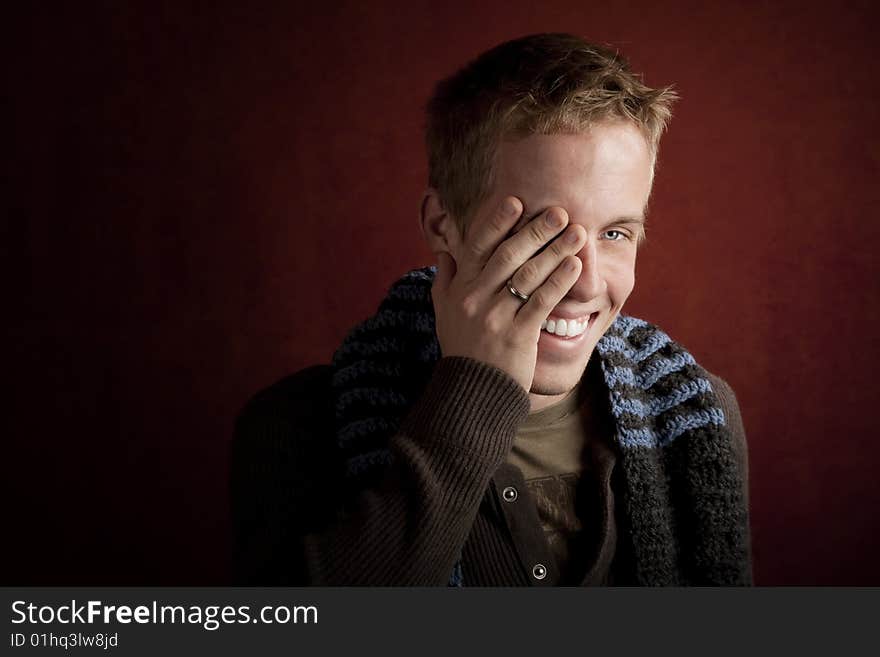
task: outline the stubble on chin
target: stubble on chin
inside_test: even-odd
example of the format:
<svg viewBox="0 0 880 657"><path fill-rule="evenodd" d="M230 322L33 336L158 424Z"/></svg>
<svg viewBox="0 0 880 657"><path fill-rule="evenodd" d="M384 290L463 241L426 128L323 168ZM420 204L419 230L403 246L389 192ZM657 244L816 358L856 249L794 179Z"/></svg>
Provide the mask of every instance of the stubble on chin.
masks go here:
<svg viewBox="0 0 880 657"><path fill-rule="evenodd" d="M533 382L532 386L529 390L530 394L546 396L556 396L568 393L574 388L574 385L555 384L551 382L543 384Z"/></svg>
<svg viewBox="0 0 880 657"><path fill-rule="evenodd" d="M546 396L556 396L566 394L572 391L582 380L590 362L593 350L581 367L577 368L577 371L571 371L560 373L552 373L552 367L550 368L551 372L537 372L529 391L530 394Z"/></svg>
<svg viewBox="0 0 880 657"><path fill-rule="evenodd" d="M533 381L529 392L532 394L546 396L556 396L566 394L575 388L581 380L587 367L580 368L580 372L576 375L572 373L566 376L548 377L537 376Z"/></svg>

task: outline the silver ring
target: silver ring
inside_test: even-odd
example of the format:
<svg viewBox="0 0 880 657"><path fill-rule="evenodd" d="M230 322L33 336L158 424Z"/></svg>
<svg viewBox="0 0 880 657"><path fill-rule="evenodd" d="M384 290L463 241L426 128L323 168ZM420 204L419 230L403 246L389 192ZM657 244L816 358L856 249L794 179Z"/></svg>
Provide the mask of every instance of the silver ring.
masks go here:
<svg viewBox="0 0 880 657"><path fill-rule="evenodd" d="M514 296L523 302L527 302L531 296L521 292L514 287L512 283L512 279L507 280L507 287L509 292Z"/></svg>

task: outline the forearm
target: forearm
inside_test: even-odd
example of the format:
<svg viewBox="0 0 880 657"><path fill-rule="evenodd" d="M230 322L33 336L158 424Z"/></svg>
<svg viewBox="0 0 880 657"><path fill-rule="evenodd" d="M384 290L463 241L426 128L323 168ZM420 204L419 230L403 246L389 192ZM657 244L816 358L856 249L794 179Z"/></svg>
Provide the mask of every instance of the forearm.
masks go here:
<svg viewBox="0 0 880 657"><path fill-rule="evenodd" d="M394 458L379 486L361 491L349 506L349 511L324 530L305 536L305 551L310 583L321 585L445 585L470 530L490 478L509 452L518 426L529 410L527 393L502 371L469 358L441 358L427 387L389 443Z"/></svg>

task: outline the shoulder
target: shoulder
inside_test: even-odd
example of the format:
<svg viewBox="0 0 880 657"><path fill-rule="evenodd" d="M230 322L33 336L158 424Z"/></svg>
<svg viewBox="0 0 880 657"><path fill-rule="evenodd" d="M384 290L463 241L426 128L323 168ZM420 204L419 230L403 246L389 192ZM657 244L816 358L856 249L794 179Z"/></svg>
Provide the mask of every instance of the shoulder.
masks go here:
<svg viewBox="0 0 880 657"><path fill-rule="evenodd" d="M237 424L269 420L278 421L299 419L310 416L317 416L332 409L331 388L332 367L325 365L315 365L286 376L273 384L255 393L243 406L237 416Z"/></svg>
<svg viewBox="0 0 880 657"><path fill-rule="evenodd" d="M621 314L613 326L612 339L623 340L624 348L629 348L632 352L629 356L639 361L642 368L649 378L656 379L658 373L668 373L685 367L692 370L691 376L705 376L713 390L723 413L732 442L732 446L745 478L748 470L748 459L746 437L741 413L736 395L732 387L721 377L707 370L699 364L683 345L674 340L658 326L639 318ZM611 352L621 350L619 344L609 341L605 349Z"/></svg>
<svg viewBox="0 0 880 657"><path fill-rule="evenodd" d="M629 356L641 366L648 378L656 382L658 374L663 375L689 367L692 371L691 376L706 377L715 393L728 425L733 429L742 427L742 420L736 395L732 388L724 379L701 366L682 344L670 337L661 327L636 317L621 314L615 321L604 346L605 351L619 351L622 338L624 347L633 351Z"/></svg>
<svg viewBox="0 0 880 657"><path fill-rule="evenodd" d="M277 458L293 451L310 450L310 446L322 444L328 446L333 442L326 439L333 431L333 398L331 384L332 368L327 365L316 365L304 369L287 376L257 392L245 403L236 416L234 429L233 456L235 460L252 460L261 456Z"/></svg>
<svg viewBox="0 0 880 657"><path fill-rule="evenodd" d="M748 449L745 431L741 413L736 395L731 386L722 378L706 370L707 377L715 393L724 414L726 423L731 435L734 451L743 473L743 478L747 479L748 467Z"/></svg>
<svg viewBox="0 0 880 657"><path fill-rule="evenodd" d="M233 557L234 581L254 584L303 582L301 547L296 538L300 532L323 521L335 504L335 473L333 429L333 397L330 382L332 370L329 366L313 366L287 376L257 392L243 406L236 416L231 453L229 488L234 539Z"/></svg>
<svg viewBox="0 0 880 657"><path fill-rule="evenodd" d="M707 377L715 393L727 419L730 420L733 415L737 416L737 419L741 422L740 414L737 397L734 391L727 381L712 372L706 371Z"/></svg>

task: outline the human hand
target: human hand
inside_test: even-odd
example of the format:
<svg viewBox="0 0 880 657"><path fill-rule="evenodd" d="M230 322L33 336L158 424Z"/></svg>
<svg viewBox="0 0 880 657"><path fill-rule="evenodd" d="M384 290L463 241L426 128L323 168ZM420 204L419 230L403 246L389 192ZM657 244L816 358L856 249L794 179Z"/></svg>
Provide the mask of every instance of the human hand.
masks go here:
<svg viewBox="0 0 880 657"><path fill-rule="evenodd" d="M531 220L512 236L507 236L521 218L522 204L516 197L506 197L500 207L482 216L475 217L461 246L457 261L447 252L437 253L438 265L432 291L438 338L443 356L465 356L488 363L508 373L527 391L531 389L537 358L537 348L542 323L577 281L583 263L575 255L582 247L586 234L580 225L567 226L569 219L565 209L553 206ZM508 280L518 290L530 296L527 302L518 299L507 289ZM551 240L550 246L537 254Z"/></svg>

